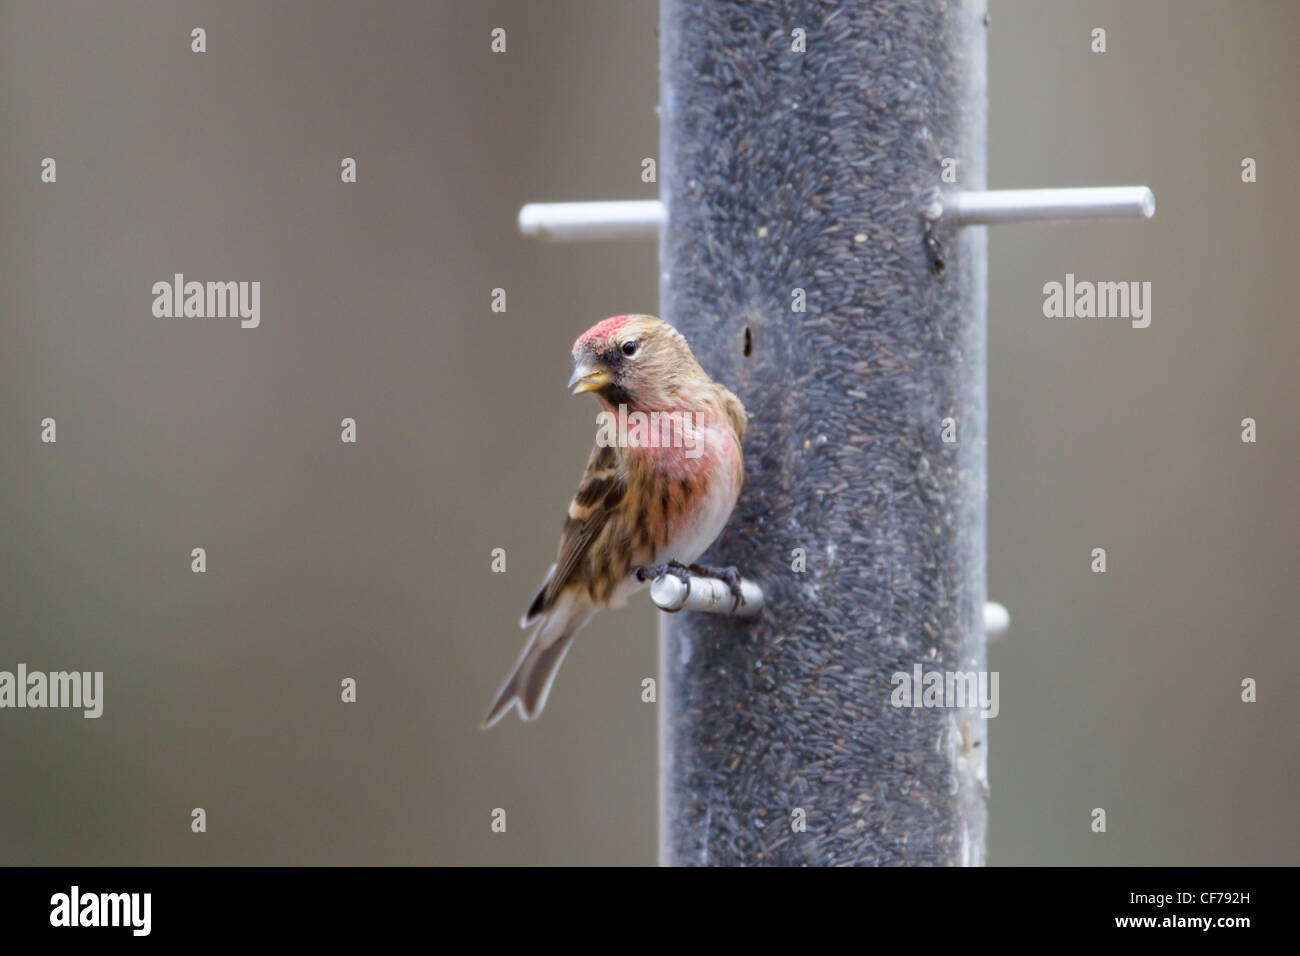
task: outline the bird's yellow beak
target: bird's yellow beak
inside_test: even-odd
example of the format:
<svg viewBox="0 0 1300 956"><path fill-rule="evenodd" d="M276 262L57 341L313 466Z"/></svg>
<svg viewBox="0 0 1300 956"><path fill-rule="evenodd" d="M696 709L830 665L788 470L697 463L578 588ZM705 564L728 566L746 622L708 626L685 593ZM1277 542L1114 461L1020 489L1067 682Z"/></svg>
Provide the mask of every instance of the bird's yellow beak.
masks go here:
<svg viewBox="0 0 1300 956"><path fill-rule="evenodd" d="M577 365L568 383L569 387L574 395L601 389L610 383L610 374L599 365L589 364L587 365Z"/></svg>

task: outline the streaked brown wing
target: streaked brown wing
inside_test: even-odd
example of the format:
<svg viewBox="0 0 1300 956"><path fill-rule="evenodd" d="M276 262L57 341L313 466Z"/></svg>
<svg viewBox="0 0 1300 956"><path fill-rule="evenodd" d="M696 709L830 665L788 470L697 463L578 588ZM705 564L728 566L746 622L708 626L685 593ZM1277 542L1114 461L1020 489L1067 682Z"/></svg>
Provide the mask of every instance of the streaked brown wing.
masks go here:
<svg viewBox="0 0 1300 956"><path fill-rule="evenodd" d="M596 444L590 456L579 488L570 504L563 530L555 569L544 584L527 611L524 621L525 626L550 609L573 575L593 542L604 528L609 517L623 499L627 491L626 481L620 471L618 457L614 447Z"/></svg>

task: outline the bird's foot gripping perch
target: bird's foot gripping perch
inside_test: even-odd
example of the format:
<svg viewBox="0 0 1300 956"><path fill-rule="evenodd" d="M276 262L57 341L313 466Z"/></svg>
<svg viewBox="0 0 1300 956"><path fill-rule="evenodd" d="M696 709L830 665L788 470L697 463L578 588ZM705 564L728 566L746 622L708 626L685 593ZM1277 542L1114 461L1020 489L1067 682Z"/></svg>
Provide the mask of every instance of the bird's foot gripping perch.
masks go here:
<svg viewBox="0 0 1300 956"><path fill-rule="evenodd" d="M735 567L713 568L696 564L686 565L674 561L661 565L637 567L633 572L639 581L651 581L650 598L660 609L671 612L686 609L738 616L754 616L761 610L764 598L761 588L753 582L743 578Z"/></svg>

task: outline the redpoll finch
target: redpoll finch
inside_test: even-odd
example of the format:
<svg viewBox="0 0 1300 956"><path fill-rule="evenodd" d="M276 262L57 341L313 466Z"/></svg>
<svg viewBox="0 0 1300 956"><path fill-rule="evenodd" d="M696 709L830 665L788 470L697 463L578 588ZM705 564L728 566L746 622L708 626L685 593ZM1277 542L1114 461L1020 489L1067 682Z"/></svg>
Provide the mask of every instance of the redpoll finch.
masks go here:
<svg viewBox="0 0 1300 956"><path fill-rule="evenodd" d="M593 392L602 409L597 439L563 527L557 559L520 623L534 631L482 725L492 726L514 705L524 720L534 719L542 709L557 671L576 633L600 608L624 606L630 595L646 587L648 578L668 570L680 574L708 548L724 527L736 502L743 479L741 440L747 418L743 405L729 390L709 378L678 331L653 316L631 315L606 318L579 337L572 348L576 368L568 384L574 394ZM720 573L692 566L693 571L724 576L739 600L738 576L732 568Z"/></svg>

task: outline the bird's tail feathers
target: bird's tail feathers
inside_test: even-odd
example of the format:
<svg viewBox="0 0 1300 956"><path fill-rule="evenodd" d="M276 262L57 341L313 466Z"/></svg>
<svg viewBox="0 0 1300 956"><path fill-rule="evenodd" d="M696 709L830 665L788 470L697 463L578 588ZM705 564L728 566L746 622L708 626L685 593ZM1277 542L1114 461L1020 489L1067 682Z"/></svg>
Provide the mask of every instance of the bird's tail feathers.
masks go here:
<svg viewBox="0 0 1300 956"><path fill-rule="evenodd" d="M522 720L531 720L537 717L543 708L557 672L568 650L577 627L566 627L558 637L544 644L545 632L550 621L544 620L537 626L482 724L483 729L493 726L513 707L517 707Z"/></svg>

